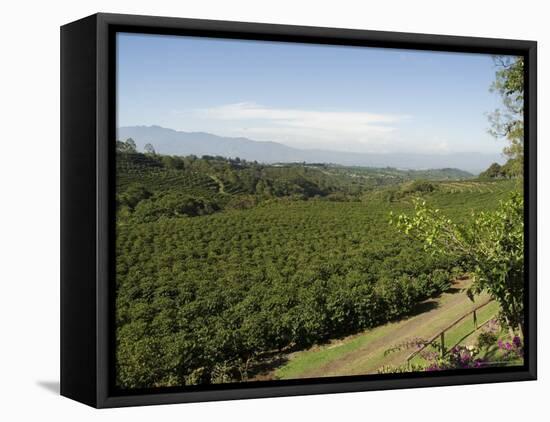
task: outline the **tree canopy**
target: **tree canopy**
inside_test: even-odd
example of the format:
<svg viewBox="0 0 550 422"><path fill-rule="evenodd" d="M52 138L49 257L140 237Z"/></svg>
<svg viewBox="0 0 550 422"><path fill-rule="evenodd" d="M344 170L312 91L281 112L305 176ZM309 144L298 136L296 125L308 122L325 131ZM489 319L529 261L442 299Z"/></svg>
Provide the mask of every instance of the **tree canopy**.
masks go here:
<svg viewBox="0 0 550 422"><path fill-rule="evenodd" d="M415 212L411 215L401 214L391 222L407 235L424 243L425 250L435 256L453 256L473 277L473 283L470 289L470 296L486 291L499 302L503 319L506 325L513 329L523 330L524 270L524 198L519 192L514 192L508 200L502 202L496 211L473 214L469 220L460 224L455 223L438 209L431 208L423 199L415 199Z"/></svg>
<svg viewBox="0 0 550 422"><path fill-rule="evenodd" d="M514 175L519 176L523 175L524 129L524 61L523 57L508 56L498 56L494 58L496 68L495 80L491 86L491 90L499 94L502 100L503 107L492 112L489 116L491 126L489 132L497 138L506 139L508 144L504 149L504 153L510 158L510 169Z"/></svg>

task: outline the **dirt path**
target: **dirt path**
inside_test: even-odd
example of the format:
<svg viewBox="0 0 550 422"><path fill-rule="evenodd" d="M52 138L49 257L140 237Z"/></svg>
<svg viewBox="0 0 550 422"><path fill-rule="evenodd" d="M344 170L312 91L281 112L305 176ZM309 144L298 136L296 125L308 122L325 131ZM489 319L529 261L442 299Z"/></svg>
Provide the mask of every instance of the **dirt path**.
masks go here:
<svg viewBox="0 0 550 422"><path fill-rule="evenodd" d="M217 176L213 175L207 175L218 184L219 188L219 193L225 194L225 186L224 184Z"/></svg>
<svg viewBox="0 0 550 422"><path fill-rule="evenodd" d="M376 373L381 366L403 364L411 350L404 350L385 355L385 351L398 344L417 338L427 339L433 336L448 325L483 301L487 300L488 296L482 296L477 298L475 303L471 302L464 290L469 284L470 280L456 280L449 291L437 298L429 300L419 305L416 315L352 336L304 351L294 353L288 356L288 362L282 367L270 374L270 378L303 378Z"/></svg>

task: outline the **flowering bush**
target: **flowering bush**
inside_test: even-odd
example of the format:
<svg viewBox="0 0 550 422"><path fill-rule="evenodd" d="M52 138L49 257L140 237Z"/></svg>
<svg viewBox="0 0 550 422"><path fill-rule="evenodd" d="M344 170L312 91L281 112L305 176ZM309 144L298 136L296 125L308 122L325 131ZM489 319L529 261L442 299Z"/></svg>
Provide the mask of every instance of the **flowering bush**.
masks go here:
<svg viewBox="0 0 550 422"><path fill-rule="evenodd" d="M498 340L498 345L499 349L503 351L503 359L507 361L519 359L522 359L524 354L523 342L519 336L514 336L511 342L505 342L502 340Z"/></svg>
<svg viewBox="0 0 550 422"><path fill-rule="evenodd" d="M377 373L397 373L410 372L435 371L455 369L480 368L486 366L488 362L484 359L479 357L480 349L474 346L459 346L457 345L446 352L442 358L440 352L431 350L422 350L419 354L427 363L427 365L412 364L409 368L407 365L395 366L385 366L379 369ZM390 353L408 348L420 348L428 343L420 339L414 339L386 351L386 353Z"/></svg>
<svg viewBox="0 0 550 422"><path fill-rule="evenodd" d="M497 365L503 365L523 359L524 347L521 337L517 336L503 340L499 338L499 334L503 333L499 320L495 318L486 324L478 337L477 345L457 345L446 351L442 357L437 344L432 344L425 340L418 338L406 341L387 350L386 354L409 349L418 350L431 344L432 348L426 348L419 351L418 356L422 358L423 363L410 363L410 365L390 366L385 366L379 369L377 373L393 373L435 371L458 369L474 369Z"/></svg>
<svg viewBox="0 0 550 422"><path fill-rule="evenodd" d="M497 319L491 319L486 325L483 329L483 331L479 334L477 342L477 346L479 349L483 349L487 350L497 342L499 330L499 324Z"/></svg>
<svg viewBox="0 0 550 422"><path fill-rule="evenodd" d="M434 371L452 369L480 368L486 365L486 360L478 357L479 353L479 349L473 346L455 346L446 353L444 357L433 360L430 363L425 369L425 371Z"/></svg>

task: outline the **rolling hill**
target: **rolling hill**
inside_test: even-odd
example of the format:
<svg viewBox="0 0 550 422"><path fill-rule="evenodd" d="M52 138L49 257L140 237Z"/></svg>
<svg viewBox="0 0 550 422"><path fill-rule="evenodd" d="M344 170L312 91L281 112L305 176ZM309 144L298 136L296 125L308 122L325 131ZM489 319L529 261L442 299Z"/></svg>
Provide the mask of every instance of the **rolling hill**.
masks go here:
<svg viewBox="0 0 550 422"><path fill-rule="evenodd" d="M276 142L262 142L244 138L223 137L204 132L190 132L178 131L158 126L129 126L118 128L117 138L121 140L132 138L136 143L138 150L142 150L147 143L152 144L158 153L172 155L217 155L225 157L238 157L243 159L265 163L280 163L301 162L330 163L348 166L383 167L391 167L405 169L416 169L455 168L471 172L476 174L485 169L493 162L504 162L500 154L463 153L441 154L414 154L402 153L372 154L314 149L309 150L293 148Z"/></svg>

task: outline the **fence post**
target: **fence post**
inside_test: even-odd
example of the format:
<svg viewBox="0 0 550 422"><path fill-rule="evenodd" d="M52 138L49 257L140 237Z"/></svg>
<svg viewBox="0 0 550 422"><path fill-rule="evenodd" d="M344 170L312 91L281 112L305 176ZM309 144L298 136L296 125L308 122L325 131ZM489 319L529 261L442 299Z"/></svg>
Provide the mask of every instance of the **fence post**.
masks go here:
<svg viewBox="0 0 550 422"><path fill-rule="evenodd" d="M474 310L473 313L474 329L475 330L477 330L478 329L477 316L476 310Z"/></svg>
<svg viewBox="0 0 550 422"><path fill-rule="evenodd" d="M440 337L441 346L440 351L441 356L443 359L445 352L445 345L444 332L445 331L441 332Z"/></svg>

